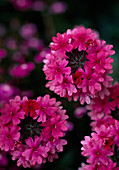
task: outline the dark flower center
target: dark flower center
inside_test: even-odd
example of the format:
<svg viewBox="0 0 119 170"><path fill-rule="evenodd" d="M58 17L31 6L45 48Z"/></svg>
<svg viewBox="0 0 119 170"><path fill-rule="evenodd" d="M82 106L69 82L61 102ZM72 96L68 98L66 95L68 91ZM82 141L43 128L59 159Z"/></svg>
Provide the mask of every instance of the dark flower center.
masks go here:
<svg viewBox="0 0 119 170"><path fill-rule="evenodd" d="M20 133L22 135L20 136L20 140L24 145L25 143L25 138L26 140L29 136L30 137L34 138L35 135L40 136L41 131L43 128L41 125L41 123L37 122L37 118L36 120L32 120L34 119L28 115L29 116L25 117L26 118L20 121L22 122L18 125L21 127Z"/></svg>
<svg viewBox="0 0 119 170"><path fill-rule="evenodd" d="M43 107L41 107L41 110L44 111L46 109Z"/></svg>
<svg viewBox="0 0 119 170"><path fill-rule="evenodd" d="M33 151L37 151L37 149L38 148L34 147Z"/></svg>
<svg viewBox="0 0 119 170"><path fill-rule="evenodd" d="M10 138L10 135L7 135L7 138Z"/></svg>
<svg viewBox="0 0 119 170"><path fill-rule="evenodd" d="M90 80L91 79L88 75L87 79Z"/></svg>
<svg viewBox="0 0 119 170"><path fill-rule="evenodd" d="M86 53L87 55L86 51L78 51L78 49L74 49L74 50L71 51L73 52L68 52L65 54L69 57L68 61L69 59L69 64L67 64L71 67L72 73L76 72L76 70L80 67L82 67L83 69L86 59Z"/></svg>
<svg viewBox="0 0 119 170"><path fill-rule="evenodd" d="M13 117L15 115L12 111L11 114Z"/></svg>
<svg viewBox="0 0 119 170"><path fill-rule="evenodd" d="M29 107L31 111L33 108L32 106Z"/></svg>

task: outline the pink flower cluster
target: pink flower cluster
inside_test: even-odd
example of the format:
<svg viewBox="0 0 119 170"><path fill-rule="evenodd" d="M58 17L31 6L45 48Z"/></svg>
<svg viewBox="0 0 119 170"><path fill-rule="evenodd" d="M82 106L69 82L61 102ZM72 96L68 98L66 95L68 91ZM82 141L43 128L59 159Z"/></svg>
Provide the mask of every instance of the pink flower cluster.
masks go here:
<svg viewBox="0 0 119 170"><path fill-rule="evenodd" d="M105 96L102 99L98 97L93 99L92 98L91 104L85 107L91 111L88 114L94 122L91 122L92 130L91 137L87 136L85 136L85 140L80 143L84 146L80 149L82 150L82 155L86 157L87 157L86 163L87 161L88 165L84 165L84 163L82 168L78 168L84 170L91 170L96 169L103 170L101 169L108 170L118 170L119 168L118 160L119 150L119 100L119 85L116 81L115 84L107 90L107 96Z"/></svg>
<svg viewBox="0 0 119 170"><path fill-rule="evenodd" d="M113 45L107 45L105 41L100 39L96 32L89 28L87 29L83 26L77 26L72 30L68 29L64 34L57 33L57 37L53 37L53 42L50 43L51 53L47 54L44 62L45 64L43 70L46 76L46 78L49 82L45 85L61 97L67 97L70 101L73 97L76 102L80 97L80 104L84 104L85 101L88 105L90 102L90 98L95 98L98 93L102 93L103 89L110 87L113 80L108 74L112 73L112 64L113 60L110 56L116 52L112 49Z"/></svg>
<svg viewBox="0 0 119 170"><path fill-rule="evenodd" d="M87 136L85 136L85 140L80 142L84 146L80 149L82 150L82 155L86 157L88 157L86 161L90 165L86 165L81 169L84 170L93 170L97 168L97 169L102 170L102 169L107 170L119 170L118 159L119 150L118 152L119 146L119 121L115 119L114 120L111 116L107 116L104 118L100 119L100 124L97 124L99 125L92 128L94 128L94 132L91 133L91 137ZM99 120L98 121L99 123Z"/></svg>
<svg viewBox="0 0 119 170"><path fill-rule="evenodd" d="M4 103L2 108L0 108L0 114L1 112L0 121L0 146L1 150L10 151L13 160L17 160L17 166L23 165L24 168L29 167L33 165L45 163L47 158L51 162L58 157L57 153L63 151L63 145L67 145L67 141L62 138L67 130L67 126L66 125L68 116L65 115L66 111L62 109L61 102L56 102L56 98L50 98L49 94L42 97L38 97L37 100L31 100L24 96L22 100L18 95L13 99L9 100L9 103Z"/></svg>
<svg viewBox="0 0 119 170"><path fill-rule="evenodd" d="M88 114L91 118L91 120L98 120L96 119L101 118L105 116L106 115L110 115L110 114L115 117L114 118L118 119L117 115L113 113L116 113L118 111L119 107L119 85L116 81L113 86L109 88L105 89L106 90L102 93L106 95L102 97L104 98L100 98L98 95L96 98L92 99L90 105L88 105L85 107L89 110Z"/></svg>

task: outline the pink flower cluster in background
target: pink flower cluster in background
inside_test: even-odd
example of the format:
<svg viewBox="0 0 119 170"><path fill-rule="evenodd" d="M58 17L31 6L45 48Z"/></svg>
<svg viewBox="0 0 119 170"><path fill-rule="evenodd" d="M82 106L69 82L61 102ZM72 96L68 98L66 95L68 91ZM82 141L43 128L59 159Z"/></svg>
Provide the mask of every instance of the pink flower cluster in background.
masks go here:
<svg viewBox="0 0 119 170"><path fill-rule="evenodd" d="M26 96L31 97L33 96L33 91L29 89L25 89L23 86L23 89L20 89L18 83L19 85L19 79L30 76L30 74L35 68L37 63L42 63L42 62L45 57L45 56L49 51L49 49L44 47L44 45L43 40L39 38L38 34L38 30L36 25L32 23L28 23L21 26L17 18L15 18L10 21L9 27L9 31L3 24L0 24L0 35L1 39L0 40L1 44L0 53L0 82L1 80L0 89L0 105L4 102L8 102L9 100L19 94L22 98L24 95L28 95ZM3 63L7 63L6 65Z"/></svg>
<svg viewBox="0 0 119 170"><path fill-rule="evenodd" d="M57 33L57 37L53 37L53 42L50 43L51 51L50 53L46 55L46 59L44 61L45 64L43 70L46 76L46 80L50 81L45 85L61 97L67 97L70 101L73 97L76 102L79 98L81 104L87 103L88 105L90 102L90 98L96 97L99 92L101 97L106 94L103 93L104 89L110 87L113 80L108 74L112 73L112 66L113 60L110 56L114 54L113 45L107 45L105 41L100 39L96 32L89 28L87 29L83 26L77 26L72 30L68 29L64 34Z"/></svg>
<svg viewBox="0 0 119 170"><path fill-rule="evenodd" d="M49 13L53 14L57 15L55 14L60 14L64 13L67 9L67 5L66 3L62 1L54 2L49 6L47 6L45 2L42 0L10 0L11 2L17 10L25 11L30 9L31 10L37 11L41 12L47 9L48 9Z"/></svg>
<svg viewBox="0 0 119 170"><path fill-rule="evenodd" d="M31 71L35 69L35 65L33 61L34 61L37 63L41 63L45 57L46 52L47 54L48 48L45 48L44 50L44 44L42 40L38 37L38 31L36 25L32 23L29 23L25 24L22 26L19 25L19 21L16 19L15 19L11 21L10 26L10 31L13 32L13 36L8 36L5 38L1 38L2 42L2 47L4 47L0 49L0 61L4 59L5 57L10 61L9 64L8 68L5 70L9 72L7 73L14 77L19 78L25 77L29 75ZM8 54L5 52L9 50L10 51ZM1 26L1 30L3 27L4 26ZM14 34L14 30L16 31ZM14 26L15 24L16 26L16 27ZM17 28L17 32L16 30Z"/></svg>
<svg viewBox="0 0 119 170"><path fill-rule="evenodd" d="M67 130L68 129L66 125L68 116L64 113L67 111L62 109L61 102L56 102L56 98L50 98L49 94L42 97L38 96L37 100L31 100L24 96L22 100L18 95L13 99L9 100L9 103L4 103L2 108L0 108L0 114L1 112L0 121L0 146L1 150L9 151L12 156L12 159L15 160L17 159L17 166L23 165L24 168L39 164L45 163L47 158L51 162L58 157L57 153L63 151L63 145L67 145L67 141L62 138Z"/></svg>

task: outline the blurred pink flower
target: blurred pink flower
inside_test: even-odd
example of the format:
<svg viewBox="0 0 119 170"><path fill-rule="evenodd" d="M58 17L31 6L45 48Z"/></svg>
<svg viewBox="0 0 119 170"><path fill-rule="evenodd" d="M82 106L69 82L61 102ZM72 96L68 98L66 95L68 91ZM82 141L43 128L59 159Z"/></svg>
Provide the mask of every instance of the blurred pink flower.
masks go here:
<svg viewBox="0 0 119 170"><path fill-rule="evenodd" d="M13 2L14 7L20 10L23 10L24 11L29 9L32 5L32 0L11 0L12 4Z"/></svg>
<svg viewBox="0 0 119 170"><path fill-rule="evenodd" d="M5 50L1 48L0 49L0 61L1 63L1 59L6 57L7 54L6 50Z"/></svg>
<svg viewBox="0 0 119 170"><path fill-rule="evenodd" d="M59 14L64 13L67 9L67 4L65 2L59 1L60 2L55 2L51 5L49 9L50 13L55 14Z"/></svg>
<svg viewBox="0 0 119 170"><path fill-rule="evenodd" d="M37 28L35 24L31 23L27 24L26 24L21 27L19 31L20 35L24 38L29 38L33 36L35 36L33 35L37 32Z"/></svg>
<svg viewBox="0 0 119 170"><path fill-rule="evenodd" d="M8 164L8 160L7 155L5 151L0 151L0 167L3 166L1 167L6 167Z"/></svg>
<svg viewBox="0 0 119 170"><path fill-rule="evenodd" d="M26 42L26 44L29 48L38 50L43 48L43 41L41 39L34 37L29 38Z"/></svg>
<svg viewBox="0 0 119 170"><path fill-rule="evenodd" d="M87 111L88 110L84 107L79 107L75 109L74 113L77 118L81 118Z"/></svg>
<svg viewBox="0 0 119 170"><path fill-rule="evenodd" d="M18 95L20 91L19 91L18 87L13 86L8 83L4 83L0 84L0 103L6 102L10 99L16 95Z"/></svg>
<svg viewBox="0 0 119 170"><path fill-rule="evenodd" d="M35 67L34 63L30 62L26 63L24 63L17 66L15 66L10 70L10 74L15 77L18 78L20 78L28 76L30 73Z"/></svg>

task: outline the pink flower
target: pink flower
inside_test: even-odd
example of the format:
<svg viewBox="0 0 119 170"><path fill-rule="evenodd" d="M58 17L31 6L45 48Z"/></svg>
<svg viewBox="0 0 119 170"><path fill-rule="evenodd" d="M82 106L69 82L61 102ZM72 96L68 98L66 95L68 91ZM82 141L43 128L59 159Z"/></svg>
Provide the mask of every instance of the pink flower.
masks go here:
<svg viewBox="0 0 119 170"><path fill-rule="evenodd" d="M30 37L30 38L25 41L27 42L25 42L27 47L34 50L40 50L38 49L43 48L43 44L42 40L38 39L40 38L34 37Z"/></svg>
<svg viewBox="0 0 119 170"><path fill-rule="evenodd" d="M43 69L47 77L45 78L48 80L52 80L53 78L54 82L57 82L62 83L63 79L63 74L68 75L72 72L71 71L70 67L66 67L68 63L68 60L67 62L64 58L64 60L60 61L62 60L55 61L57 62L53 61L52 63L49 63L47 67L48 67L48 69L46 68Z"/></svg>
<svg viewBox="0 0 119 170"><path fill-rule="evenodd" d="M60 85L59 83L54 85L55 87L53 91L57 94L61 96L59 97L68 97L72 96L72 94L77 92L77 90L75 86L73 85L73 81L72 76L65 76L62 83ZM47 84L47 88L49 85L51 84ZM52 87L52 84L51 85Z"/></svg>
<svg viewBox="0 0 119 170"><path fill-rule="evenodd" d="M13 97L15 92L15 88L14 87L7 83L3 83L1 84L0 85L0 101L6 101L6 103L9 99Z"/></svg>
<svg viewBox="0 0 119 170"><path fill-rule="evenodd" d="M64 137L67 130L67 126L66 125L67 121L65 120L69 117L66 114L65 116L66 110L62 110L62 106L60 106L61 102L56 102L56 98L50 98L49 94L44 96L44 97L39 96L36 101L35 99L31 100L24 96L22 100L19 96L17 96L13 99L9 100L9 103L5 103L1 109L0 124L0 147L1 149L6 151L10 151L13 156L12 159L15 160L17 159L17 165L19 166L23 165L24 168L29 167L33 166L31 165L41 164L46 162L46 157L50 162L54 159L58 158L57 152L62 152L63 150L63 145L64 145L68 144L66 140L62 139L62 137Z"/></svg>
<svg viewBox="0 0 119 170"><path fill-rule="evenodd" d="M91 134L92 138L91 138L88 136L86 136L84 141L81 141L81 143L83 146L81 149L83 150L82 155L88 157L87 162L88 163L92 166L94 167L101 164L108 167L108 165L111 160L111 159L108 157L113 155L113 151L111 147L113 144L113 136L108 134L109 130L109 129L104 126L102 124L101 129L102 130L98 129L97 132L98 133L93 133ZM104 130L107 130L108 129L108 132ZM110 132L111 134L111 131Z"/></svg>
<svg viewBox="0 0 119 170"><path fill-rule="evenodd" d="M81 84L77 86L79 87L77 88L82 88L82 90L84 93L88 91L88 87L91 94L95 94L97 90L98 91L101 91L101 87L102 88L100 83L100 79L99 75L94 72L93 74L92 69L88 68L89 67L84 67L85 71L85 73L82 69L81 71L79 70L81 72L82 72L81 78L83 79Z"/></svg>
<svg viewBox="0 0 119 170"><path fill-rule="evenodd" d="M19 140L20 136L20 132L17 132L21 129L19 127L15 126L9 128L5 126L2 126L0 129L0 146L1 150L9 151L10 150L14 150L15 142L15 141Z"/></svg>
<svg viewBox="0 0 119 170"><path fill-rule="evenodd" d="M103 149L102 148L102 143L100 143L96 145L95 143L95 145L91 151L90 154L90 156L87 160L87 162L95 165L96 164L99 162L101 162L105 165L108 165L109 158L106 156L110 156L114 154L113 153L107 150Z"/></svg>
<svg viewBox="0 0 119 170"><path fill-rule="evenodd" d="M58 50L62 53L64 53L66 49L66 51L71 51L72 49L72 45L70 44L70 40L68 35L65 33L63 34L57 33L57 37L53 37L53 42L51 43L50 44L51 49L56 51L57 50Z"/></svg>
<svg viewBox="0 0 119 170"><path fill-rule="evenodd" d="M31 166L30 162L26 160L24 156L22 156L22 154L25 150L25 145L20 144L17 149L11 152L12 158L12 160L14 160L18 159L17 164L18 167L22 165L23 165L24 168L30 167Z"/></svg>
<svg viewBox="0 0 119 170"><path fill-rule="evenodd" d="M81 26L74 28L72 32L73 44L74 48L77 48L77 46L79 51L86 50L87 45L86 47L86 41L87 43L89 39L93 39L94 38L94 34L93 34L91 29L86 29L82 26Z"/></svg>
<svg viewBox="0 0 119 170"><path fill-rule="evenodd" d="M23 10L24 11L29 9L32 5L32 0L11 0L11 1L15 7L16 8L20 10Z"/></svg>
<svg viewBox="0 0 119 170"><path fill-rule="evenodd" d="M108 53L104 52L98 52L96 56L96 54L92 54L88 53L90 54L85 57L90 61L86 61L86 65L87 63L88 67L92 68L95 67L93 68L97 71L95 72L99 72L103 73L107 70L105 69L112 69L112 67L111 63L113 63L113 59L110 57L108 57Z"/></svg>
<svg viewBox="0 0 119 170"><path fill-rule="evenodd" d="M78 107L76 108L74 113L77 118L82 118L83 115L84 117L84 115L87 111L88 110L84 107Z"/></svg>
<svg viewBox="0 0 119 170"><path fill-rule="evenodd" d="M48 141L46 145L46 146L50 148L50 152L53 154L55 154L56 150L59 152L62 152L63 150L63 145L66 145L67 143L67 141L63 139L59 140L60 139L53 139L49 141Z"/></svg>
<svg viewBox="0 0 119 170"><path fill-rule="evenodd" d="M111 118L113 117L109 115L104 115L106 116L102 115L105 117L99 118L97 119L90 123L92 124L90 124L92 127L93 132L95 129L95 128L99 128L102 126L100 125L105 125L107 127L114 124L115 120L116 119Z"/></svg>
<svg viewBox="0 0 119 170"><path fill-rule="evenodd" d="M28 62L28 63L21 64L17 66L15 66L10 70L10 74L15 77L18 78L20 78L28 76L30 73L35 67L33 63L32 62Z"/></svg>
<svg viewBox="0 0 119 170"><path fill-rule="evenodd" d="M38 118L37 121L39 122L43 121L41 122L46 122L47 115L50 116L55 116L56 115L56 111L59 109L54 105L55 102L52 98L51 100L49 95L45 95L42 99L42 97L38 97L37 100L37 102L39 106L39 109L35 112L37 113L35 118L39 117Z"/></svg>
<svg viewBox="0 0 119 170"><path fill-rule="evenodd" d="M4 49L0 49L0 61L1 63L1 59L6 57L7 54L5 50Z"/></svg>
<svg viewBox="0 0 119 170"><path fill-rule="evenodd" d="M3 104L3 108L0 108L0 113L2 113L1 117L2 121L2 124L7 124L11 122L14 124L12 125L16 125L20 123L20 119L24 119L25 112L21 110L20 109L20 105L14 102L10 102L10 104L5 103Z"/></svg>
<svg viewBox="0 0 119 170"><path fill-rule="evenodd" d="M97 54L99 52L104 52L108 53L109 56L115 54L115 51L110 49L114 48L113 47L113 45L106 45L106 41L98 39L96 39L89 47L86 51L89 53Z"/></svg>
<svg viewBox="0 0 119 170"><path fill-rule="evenodd" d="M111 87L113 81L112 77L107 75L112 73L112 65L113 59L109 56L115 54L114 50L111 50L113 46L111 45L106 45L106 42L100 40L98 34L90 28L86 29L84 26L75 27L73 30L69 29L63 34L57 33L57 37L53 37L53 42L50 43L51 51L50 53L46 55L46 59L42 60L45 64L43 70L46 76L46 79L50 81L45 85L61 97L67 97L69 101L73 98L75 101L79 99L80 103L83 104L85 103L89 104L91 98L95 98L99 93L102 98L109 92L104 89ZM66 82L72 82L70 83L65 83L65 79L67 79ZM106 93L102 96L102 91Z"/></svg>
<svg viewBox="0 0 119 170"><path fill-rule="evenodd" d="M90 116L95 114L96 112L96 114L101 113L103 113L107 115L107 114L111 114L111 110L115 110L115 104L112 104L114 103L109 101L110 97L105 97L104 99L100 99L98 96L97 98L93 99L90 106L88 107L87 105L87 110L89 108L90 111L91 109Z"/></svg>
<svg viewBox="0 0 119 170"><path fill-rule="evenodd" d="M59 2L61 1L53 3L50 7L50 9L49 9L52 14L60 14L65 12L67 8L67 4L64 2Z"/></svg>
<svg viewBox="0 0 119 170"><path fill-rule="evenodd" d="M30 161L32 165L36 165L36 163L41 164L43 162L43 158L46 158L48 156L47 152L49 151L49 147L44 146L40 146L40 144L42 140L43 139L41 139L37 136L35 136L34 142L33 139L30 137L27 139L25 141L27 145L27 146L26 150L22 153L22 157L23 156L25 157L27 161Z"/></svg>
<svg viewBox="0 0 119 170"><path fill-rule="evenodd" d="M44 131L43 132L45 136L44 137L46 136L47 137L48 133L50 135L51 134L53 138L58 139L59 137L63 137L64 136L64 132L62 132L67 130L66 121L64 120L60 121L61 119L61 117L59 115L53 118L51 118L51 120L44 123L42 123L42 126L46 128L42 130Z"/></svg>
<svg viewBox="0 0 119 170"><path fill-rule="evenodd" d="M30 23L25 25L24 25L20 28L20 32L19 30L21 36L24 38L26 38L26 39L31 37L34 36L37 31L37 28L35 24Z"/></svg>

